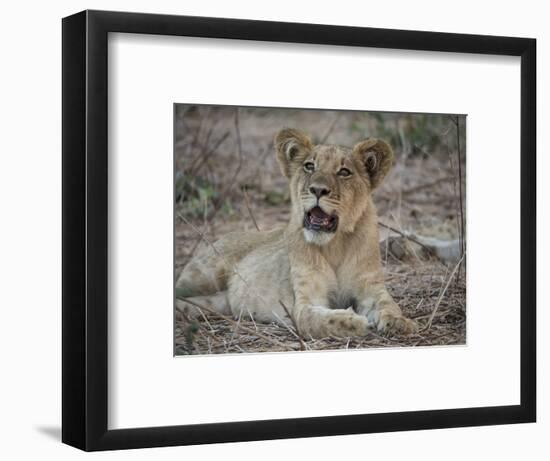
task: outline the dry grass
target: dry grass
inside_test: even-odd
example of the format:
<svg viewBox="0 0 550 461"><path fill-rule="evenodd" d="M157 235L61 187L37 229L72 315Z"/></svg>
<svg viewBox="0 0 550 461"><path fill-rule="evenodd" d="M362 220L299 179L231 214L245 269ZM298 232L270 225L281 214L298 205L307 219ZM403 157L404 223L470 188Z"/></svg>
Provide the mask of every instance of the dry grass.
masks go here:
<svg viewBox="0 0 550 461"><path fill-rule="evenodd" d="M464 241L465 172L465 153L457 154L457 134L464 146L464 133L457 130L457 119L449 116L425 117L420 124L413 114L385 115L382 119L362 113L252 109L178 107L176 124L176 169L180 177L176 213L185 218L176 220L176 274L185 266L204 239L214 241L224 233L235 230L269 229L288 220L288 198L286 181L277 170L271 145L273 136L282 126L294 126L309 132L315 140L349 146L367 136L390 137L396 153L397 163L375 197L381 223L382 239L408 232ZM191 320L176 311L175 324L176 354L201 354L371 348L466 344L466 264L446 266L433 257L419 254L412 249L406 259L396 259L382 242L381 253L386 266L387 287L407 316L415 318L422 328L418 334L405 337L388 337L372 332L364 337L314 339L301 337L294 327L260 324L244 314L238 319L228 319L203 307L197 320ZM464 119L458 119L459 127L464 127Z"/></svg>
<svg viewBox="0 0 550 461"><path fill-rule="evenodd" d="M431 326L423 331L435 309L437 301L450 275L444 266L427 263L423 263L413 267L391 264L387 266L389 290L401 307L406 315L416 319L422 328L418 334L407 336L383 336L373 331L364 337L337 338L333 337L321 339L303 338L303 347L294 327L285 328L274 324L259 324L246 315L237 320L230 321L222 316L203 309L204 316L200 316L196 322L190 322L180 312L176 313L176 328L175 337L177 354L202 354L287 351L314 350L359 349L378 347L403 347L465 344L466 339L465 283L463 278L452 280L435 313Z"/></svg>

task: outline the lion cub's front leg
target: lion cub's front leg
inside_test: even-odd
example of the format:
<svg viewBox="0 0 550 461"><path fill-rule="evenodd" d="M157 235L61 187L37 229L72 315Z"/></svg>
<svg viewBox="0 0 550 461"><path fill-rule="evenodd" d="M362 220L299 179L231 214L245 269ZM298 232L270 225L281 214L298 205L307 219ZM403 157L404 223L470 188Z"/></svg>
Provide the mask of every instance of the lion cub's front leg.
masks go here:
<svg viewBox="0 0 550 461"><path fill-rule="evenodd" d="M335 284L334 274L327 270L325 274L313 273L306 269L294 271L293 284L295 301L292 310L292 314L301 333L314 338L322 338L330 336L342 337L357 336L362 336L368 333L369 323L367 317L356 314L353 309L335 310L328 308L328 294L330 287Z"/></svg>
<svg viewBox="0 0 550 461"><path fill-rule="evenodd" d="M374 326L379 331L385 333L412 334L418 332L418 325L412 320L404 316L400 308L387 291L383 284L378 284L369 288L363 296L358 306L357 310L360 315L365 315L370 324Z"/></svg>

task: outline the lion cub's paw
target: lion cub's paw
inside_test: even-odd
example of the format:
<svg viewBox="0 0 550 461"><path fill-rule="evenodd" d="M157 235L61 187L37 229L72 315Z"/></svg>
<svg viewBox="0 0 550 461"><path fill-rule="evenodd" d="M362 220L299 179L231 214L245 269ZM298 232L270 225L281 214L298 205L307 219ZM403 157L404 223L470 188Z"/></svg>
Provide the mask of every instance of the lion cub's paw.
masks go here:
<svg viewBox="0 0 550 461"><path fill-rule="evenodd" d="M408 335L417 333L419 330L418 324L414 321L402 315L396 315L388 313L382 313L378 322L377 327L378 331L387 334L395 334Z"/></svg>
<svg viewBox="0 0 550 461"><path fill-rule="evenodd" d="M369 331L369 325L367 319L354 313L352 309L348 309L344 310L335 310L331 312L331 315L327 323L328 329L327 334L338 337L363 336Z"/></svg>

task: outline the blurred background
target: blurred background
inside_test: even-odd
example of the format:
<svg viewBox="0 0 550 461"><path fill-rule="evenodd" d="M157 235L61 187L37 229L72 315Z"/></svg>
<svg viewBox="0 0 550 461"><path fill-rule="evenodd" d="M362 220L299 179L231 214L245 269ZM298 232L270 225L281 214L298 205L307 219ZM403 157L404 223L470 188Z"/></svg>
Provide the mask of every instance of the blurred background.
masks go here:
<svg viewBox="0 0 550 461"><path fill-rule="evenodd" d="M189 105L176 104L175 109L176 275L180 272L201 244L214 241L226 232L237 230L267 229L288 222L290 201L287 184L278 167L273 146L274 135L284 127L298 128L309 135L314 143L335 144L350 147L368 137L379 137L390 143L395 153L395 164L383 183L373 194L378 209L381 238L381 251L392 293L406 313L430 324L430 334L416 339L418 344L456 344L465 342L466 117L462 115L316 110ZM178 335L183 338L186 326L176 324L176 344ZM439 323L448 327L432 337Z"/></svg>

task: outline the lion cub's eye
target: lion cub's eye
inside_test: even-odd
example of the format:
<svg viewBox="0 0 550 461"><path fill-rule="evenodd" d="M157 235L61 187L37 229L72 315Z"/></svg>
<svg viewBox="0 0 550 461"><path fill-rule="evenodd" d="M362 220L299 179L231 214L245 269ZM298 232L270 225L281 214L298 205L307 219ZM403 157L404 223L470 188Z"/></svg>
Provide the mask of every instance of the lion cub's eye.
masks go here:
<svg viewBox="0 0 550 461"><path fill-rule="evenodd" d="M352 174L350 170L346 168L341 168L338 172L337 174L342 177L348 177Z"/></svg>
<svg viewBox="0 0 550 461"><path fill-rule="evenodd" d="M315 167L314 163L310 162L306 162L305 164L304 162L304 170L307 172L313 172L315 168Z"/></svg>

